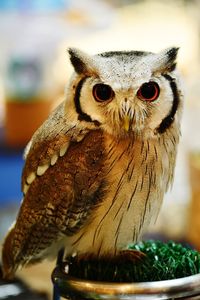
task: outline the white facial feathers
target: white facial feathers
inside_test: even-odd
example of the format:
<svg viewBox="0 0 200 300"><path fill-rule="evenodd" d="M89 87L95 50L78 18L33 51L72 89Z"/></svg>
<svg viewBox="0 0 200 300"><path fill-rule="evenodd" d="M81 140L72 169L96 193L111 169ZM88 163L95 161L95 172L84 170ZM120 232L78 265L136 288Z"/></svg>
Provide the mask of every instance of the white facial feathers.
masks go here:
<svg viewBox="0 0 200 300"><path fill-rule="evenodd" d="M78 114L78 120L87 122L86 124L92 123L100 125L111 134L123 135L122 127L127 131L136 131L143 135L145 129L149 128L151 132L155 132L156 128L152 128L152 124L156 124L157 128L163 121L162 128L162 132L172 124L179 106L179 96L180 90L176 82L177 76L175 71L178 48L172 47L156 53L137 51L127 51L107 52L95 55L89 55L77 49L69 49L70 58L76 74L77 86L74 99L75 107ZM105 93L105 85L111 88L114 96L111 99L102 94L104 99L98 102L93 93L95 85L102 85L102 93ZM77 81L80 77L81 84ZM151 94L145 97L147 92Z"/></svg>

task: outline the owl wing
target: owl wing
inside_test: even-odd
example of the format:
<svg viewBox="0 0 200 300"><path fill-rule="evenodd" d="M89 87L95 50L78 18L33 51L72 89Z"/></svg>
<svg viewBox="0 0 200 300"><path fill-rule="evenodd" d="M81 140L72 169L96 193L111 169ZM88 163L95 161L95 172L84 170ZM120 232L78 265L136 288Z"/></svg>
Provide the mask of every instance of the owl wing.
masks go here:
<svg viewBox="0 0 200 300"><path fill-rule="evenodd" d="M59 116L64 108L61 105L56 112L57 116L53 115L36 133L33 137L30 148L26 156L26 161L22 177L22 185L24 193L24 198L15 224L8 234L3 247L3 262L4 274L12 274L19 266L35 260L40 260L51 246L62 241L64 235L71 235L77 232L84 224L92 207L99 202L104 188L102 167L103 163L103 136L101 130L92 130L80 135L74 131L72 127L66 129L66 124L61 120L59 125Z"/></svg>

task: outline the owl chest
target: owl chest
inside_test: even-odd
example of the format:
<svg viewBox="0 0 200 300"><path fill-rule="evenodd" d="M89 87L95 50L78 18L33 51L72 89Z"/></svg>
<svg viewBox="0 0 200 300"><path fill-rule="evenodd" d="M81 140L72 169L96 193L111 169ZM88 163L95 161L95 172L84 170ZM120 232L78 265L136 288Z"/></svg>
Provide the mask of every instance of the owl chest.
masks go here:
<svg viewBox="0 0 200 300"><path fill-rule="evenodd" d="M107 184L105 193L102 198L100 203L92 211L89 219L87 223L73 239L72 245L76 251L81 252L95 252L100 255L106 252L114 252L126 246L129 242L133 242L137 240L143 231L149 224L154 215L156 217L159 210L162 198L164 192L163 188L159 183L159 179L156 175L156 170L153 172L155 166L147 158L145 162L142 155L135 157L136 153L127 150L127 148L117 152L115 148L112 153L107 155L106 167L104 171L104 177ZM156 193L156 202L154 200Z"/></svg>

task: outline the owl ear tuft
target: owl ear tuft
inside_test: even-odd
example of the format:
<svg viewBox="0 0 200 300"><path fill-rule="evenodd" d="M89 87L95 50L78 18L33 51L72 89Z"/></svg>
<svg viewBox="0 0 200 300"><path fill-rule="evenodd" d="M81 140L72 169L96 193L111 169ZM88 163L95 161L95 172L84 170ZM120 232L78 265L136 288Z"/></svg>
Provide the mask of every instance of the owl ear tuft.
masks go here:
<svg viewBox="0 0 200 300"><path fill-rule="evenodd" d="M160 69L162 71L173 71L176 67L176 60L179 48L177 47L172 47L164 50L158 54L158 64L157 69Z"/></svg>
<svg viewBox="0 0 200 300"><path fill-rule="evenodd" d="M81 74L89 75L95 72L95 68L93 60L91 56L80 50L75 48L69 48L68 51L70 59L76 73Z"/></svg>
<svg viewBox="0 0 200 300"><path fill-rule="evenodd" d="M175 63L173 62L176 60L179 49L179 47L174 47L166 49L166 54L168 57L169 62Z"/></svg>

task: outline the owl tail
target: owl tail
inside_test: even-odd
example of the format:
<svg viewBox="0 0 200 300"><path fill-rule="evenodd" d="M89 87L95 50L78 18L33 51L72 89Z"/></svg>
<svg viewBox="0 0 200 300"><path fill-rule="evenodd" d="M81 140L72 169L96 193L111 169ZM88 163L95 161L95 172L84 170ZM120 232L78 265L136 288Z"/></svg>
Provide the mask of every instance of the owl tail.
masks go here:
<svg viewBox="0 0 200 300"><path fill-rule="evenodd" d="M13 246L14 234L15 228L13 227L9 232L5 239L3 246L2 253L2 264L3 278L9 280L13 278L16 271L18 267L18 265L16 265L14 259Z"/></svg>

